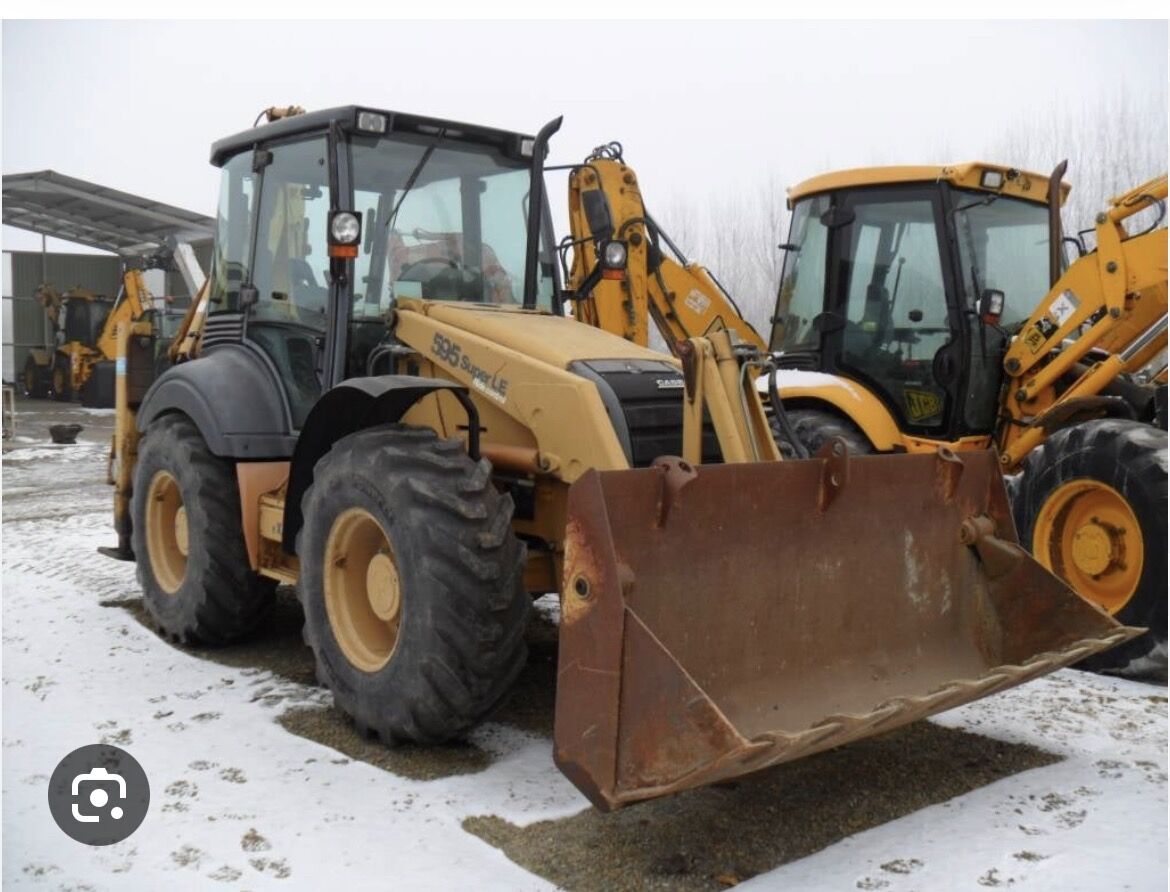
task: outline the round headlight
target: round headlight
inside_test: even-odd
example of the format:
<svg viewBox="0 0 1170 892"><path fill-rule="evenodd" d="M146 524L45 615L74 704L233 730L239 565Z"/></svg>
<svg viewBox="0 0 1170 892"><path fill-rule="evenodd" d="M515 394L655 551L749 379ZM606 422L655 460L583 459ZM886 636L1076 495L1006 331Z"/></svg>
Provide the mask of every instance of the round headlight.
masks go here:
<svg viewBox="0 0 1170 892"><path fill-rule="evenodd" d="M606 267L616 269L622 268L626 265L627 257L627 249L625 243L618 241L611 241L606 244L603 251L603 262Z"/></svg>
<svg viewBox="0 0 1170 892"><path fill-rule="evenodd" d="M330 223L330 236L334 243L341 244L352 244L357 242L360 237L360 221L354 213L348 212L340 212L334 215Z"/></svg>

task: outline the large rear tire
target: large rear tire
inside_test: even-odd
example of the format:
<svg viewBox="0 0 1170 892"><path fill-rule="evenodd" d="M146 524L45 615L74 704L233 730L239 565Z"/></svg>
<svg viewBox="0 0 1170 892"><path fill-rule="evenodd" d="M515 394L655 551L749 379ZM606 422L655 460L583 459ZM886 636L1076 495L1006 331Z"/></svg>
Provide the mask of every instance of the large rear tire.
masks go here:
<svg viewBox="0 0 1170 892"><path fill-rule="evenodd" d="M838 436L845 441L850 454L858 455L873 453L873 447L862 431L850 421L835 413L826 410L810 408L788 409L786 413L795 434L810 456L815 456L826 441ZM783 455L795 455L781 429L778 421L773 415L771 422L773 435Z"/></svg>
<svg viewBox="0 0 1170 892"><path fill-rule="evenodd" d="M1106 419L1091 421L1057 432L1026 458L1018 484L1011 488L1013 511L1021 542L1044 565L1087 599L1097 603L1126 625L1148 627L1149 633L1084 661L1082 667L1124 675L1166 678L1167 659L1167 433L1152 426L1128 420Z"/></svg>
<svg viewBox="0 0 1170 892"><path fill-rule="evenodd" d="M224 644L251 633L268 613L277 583L252 572L243 534L238 486L233 463L211 454L196 426L183 415L168 415L150 423L139 446L132 497L132 543L148 612L166 636L184 643Z"/></svg>
<svg viewBox="0 0 1170 892"><path fill-rule="evenodd" d="M22 382L25 395L32 398L44 399L48 396L51 388L51 369L47 366L43 366L37 363L34 356L29 355L26 360L22 376Z"/></svg>
<svg viewBox="0 0 1170 892"><path fill-rule="evenodd" d="M315 467L314 480L303 498L304 525L296 541L302 567L298 590L306 616L305 637L315 654L319 680L332 690L336 704L366 733L375 733L384 741L440 742L461 736L498 706L526 662L524 632L531 602L523 583L524 549L511 530L512 500L492 487L489 462L470 460L458 440L442 440L431 430L384 424L340 439Z"/></svg>

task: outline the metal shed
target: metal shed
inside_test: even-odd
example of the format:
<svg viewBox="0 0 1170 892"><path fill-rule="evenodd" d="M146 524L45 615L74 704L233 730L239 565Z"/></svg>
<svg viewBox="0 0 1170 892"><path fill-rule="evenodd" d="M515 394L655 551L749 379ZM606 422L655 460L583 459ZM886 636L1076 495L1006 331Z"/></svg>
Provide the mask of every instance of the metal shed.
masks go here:
<svg viewBox="0 0 1170 892"><path fill-rule="evenodd" d="M55 172L47 170L3 176L3 224L70 241L111 254L76 254L17 251L4 253L3 336L3 379L10 381L23 365L30 347L48 347L52 339L45 313L33 296L41 282L51 282L61 291L78 285L111 296L118 294L124 262L136 264L161 250L172 240L191 244L204 270L209 268L214 225L213 219L202 214ZM168 271L164 279L159 273L151 291L176 298L173 304L178 309L191 296L181 275Z"/></svg>

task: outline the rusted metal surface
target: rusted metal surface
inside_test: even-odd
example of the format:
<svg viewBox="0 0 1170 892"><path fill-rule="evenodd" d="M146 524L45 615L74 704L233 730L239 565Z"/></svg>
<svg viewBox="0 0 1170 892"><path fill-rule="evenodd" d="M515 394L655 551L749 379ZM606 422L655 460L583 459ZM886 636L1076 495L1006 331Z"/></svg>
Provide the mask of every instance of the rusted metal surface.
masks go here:
<svg viewBox="0 0 1170 892"><path fill-rule="evenodd" d="M571 488L565 563L554 757L562 770L599 808L607 809L758 770L892 728L1034 678L1137 635L1079 597L1018 548L994 453L845 457L830 453L807 461L690 467L669 460L651 469L589 473Z"/></svg>

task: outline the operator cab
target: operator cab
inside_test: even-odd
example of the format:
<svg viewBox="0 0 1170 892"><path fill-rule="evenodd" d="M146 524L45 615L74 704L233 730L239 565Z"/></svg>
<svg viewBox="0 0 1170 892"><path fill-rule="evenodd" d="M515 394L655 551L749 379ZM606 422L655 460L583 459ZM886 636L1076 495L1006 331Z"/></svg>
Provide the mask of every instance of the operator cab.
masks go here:
<svg viewBox="0 0 1170 892"><path fill-rule="evenodd" d="M78 290L68 292L63 295L59 324L58 340L62 344L76 342L91 348L97 344L113 303L106 297Z"/></svg>
<svg viewBox="0 0 1170 892"><path fill-rule="evenodd" d="M346 378L370 374L366 360L387 335L389 314L397 300L408 298L459 301L519 309L524 295L533 138L522 134L386 111L345 107L286 117L215 143L211 162L223 169L203 350L231 342L258 351L286 397L289 433L299 429L321 393ZM535 310L555 311L557 291L551 254L551 218L542 199L543 221Z"/></svg>
<svg viewBox="0 0 1170 892"><path fill-rule="evenodd" d="M770 342L782 368L825 372L859 381L884 402L902 430L921 437L953 439L993 428L1002 376L1002 359L1011 332L1027 319L1037 296L1050 288L1049 223L1045 177L982 163L947 167L896 167L847 171L815 178L790 189L791 227Z"/></svg>

